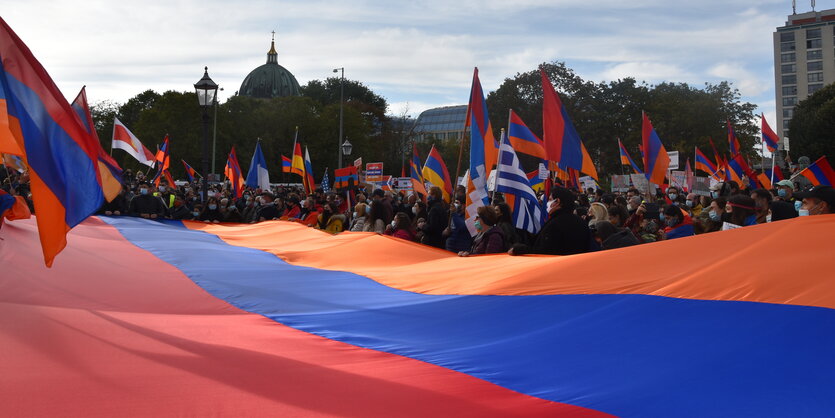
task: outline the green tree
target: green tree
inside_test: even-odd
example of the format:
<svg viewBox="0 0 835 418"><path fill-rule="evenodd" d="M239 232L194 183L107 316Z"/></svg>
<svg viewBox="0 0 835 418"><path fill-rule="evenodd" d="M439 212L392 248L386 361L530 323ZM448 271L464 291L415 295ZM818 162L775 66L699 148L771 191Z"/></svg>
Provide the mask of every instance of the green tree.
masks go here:
<svg viewBox="0 0 835 418"><path fill-rule="evenodd" d="M789 135L792 154L798 156L807 156L813 161L822 156L835 157L835 106L835 84L831 84L818 91L799 103L795 108L789 126Z"/></svg>

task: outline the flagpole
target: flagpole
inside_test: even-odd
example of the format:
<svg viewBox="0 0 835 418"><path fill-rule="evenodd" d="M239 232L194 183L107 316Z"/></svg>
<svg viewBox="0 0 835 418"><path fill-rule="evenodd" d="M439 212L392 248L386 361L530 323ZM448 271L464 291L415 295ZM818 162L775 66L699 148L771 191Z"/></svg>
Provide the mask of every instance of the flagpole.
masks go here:
<svg viewBox="0 0 835 418"><path fill-rule="evenodd" d="M618 154L620 157L621 150L621 146L622 146L620 138L616 138L616 139L618 143ZM626 174L625 173L625 169L624 171L622 160L620 163L621 167L622 175Z"/></svg>
<svg viewBox="0 0 835 418"><path fill-rule="evenodd" d="M493 190L491 196L491 200L490 204L493 205L495 204L495 198L497 186L498 181L500 173L500 165L499 163L501 155L501 150L502 142L504 141L505 129L503 128L501 129L500 138L499 149L497 150L496 167L494 179ZM508 123L508 129L510 125L510 114L511 110L509 110Z"/></svg>
<svg viewBox="0 0 835 418"><path fill-rule="evenodd" d="M467 122L466 119L464 125L460 132L460 141L458 159L456 167L456 171L455 176L453 182L453 194L454 196L456 190L458 186L457 182L459 177L463 153L464 145L466 141L466 130ZM449 210L448 223L447 221L448 228L452 221L453 211ZM413 138L412 142L414 151L416 146L415 143L416 142ZM453 196L451 198L454 204L455 197ZM466 191L465 190L465 205L466 203ZM413 191L417 195L417 191ZM469 110L466 114L469 115ZM464 185L465 189L468 186Z"/></svg>
<svg viewBox="0 0 835 418"><path fill-rule="evenodd" d="M772 154L772 166L770 176L770 181L772 184L772 188L774 188L774 173L775 169L776 155L779 151L779 144L778 142L778 146Z"/></svg>

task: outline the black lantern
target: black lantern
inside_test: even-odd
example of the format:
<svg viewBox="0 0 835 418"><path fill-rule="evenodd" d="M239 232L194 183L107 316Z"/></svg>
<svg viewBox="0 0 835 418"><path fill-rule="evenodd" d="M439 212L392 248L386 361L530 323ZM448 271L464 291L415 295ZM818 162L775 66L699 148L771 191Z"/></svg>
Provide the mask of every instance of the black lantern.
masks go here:
<svg viewBox="0 0 835 418"><path fill-rule="evenodd" d="M206 108L213 106L216 102L217 97L218 85L208 76L207 67L204 67L205 71L203 77L196 83L194 85L198 98L199 104L201 107Z"/></svg>
<svg viewBox="0 0 835 418"><path fill-rule="evenodd" d="M344 142L344 143L341 144L342 153L346 156L350 156L352 151L353 146L352 145L346 138Z"/></svg>

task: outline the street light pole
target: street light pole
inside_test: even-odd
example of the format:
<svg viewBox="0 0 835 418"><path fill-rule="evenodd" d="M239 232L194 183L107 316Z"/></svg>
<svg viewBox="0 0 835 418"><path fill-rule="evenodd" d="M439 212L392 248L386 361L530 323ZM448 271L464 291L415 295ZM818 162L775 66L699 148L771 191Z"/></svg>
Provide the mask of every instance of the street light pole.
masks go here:
<svg viewBox="0 0 835 418"><path fill-rule="evenodd" d="M343 134L343 118L344 96L344 67L340 67L333 70L334 73L341 71L340 86L340 112L339 129L338 152L338 168L342 168L342 158L343 154L342 150Z"/></svg>
<svg viewBox="0 0 835 418"><path fill-rule="evenodd" d="M214 107L213 132L212 147L211 170L212 173L215 173L216 155L216 147L217 125L217 111L219 104L216 99ZM219 88L219 91L223 91L223 88Z"/></svg>
<svg viewBox="0 0 835 418"><path fill-rule="evenodd" d="M202 176L201 199L204 203L207 199L208 183L208 170L209 166L208 159L209 154L208 147L208 143L209 139L208 130L209 115L208 111L209 107L217 105L217 93L218 85L212 81L208 74L207 66L205 69L203 77L194 85L197 95L199 104L202 109L202 126L203 130L202 153L202 165L201 163Z"/></svg>

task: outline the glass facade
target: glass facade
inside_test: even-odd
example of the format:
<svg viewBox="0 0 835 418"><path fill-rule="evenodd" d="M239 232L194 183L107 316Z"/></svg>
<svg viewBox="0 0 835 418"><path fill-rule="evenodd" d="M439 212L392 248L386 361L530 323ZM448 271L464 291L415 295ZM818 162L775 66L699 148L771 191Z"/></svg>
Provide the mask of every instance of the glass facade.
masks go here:
<svg viewBox="0 0 835 418"><path fill-rule="evenodd" d="M464 125L466 117L467 105L462 105L458 106L451 106L429 109L421 113L415 122L413 132L422 140L431 140L458 139L460 132L464 129Z"/></svg>

